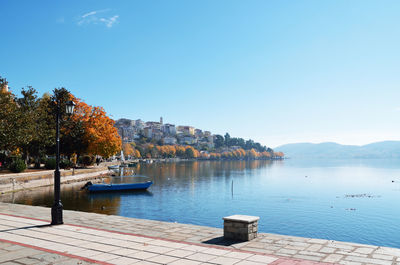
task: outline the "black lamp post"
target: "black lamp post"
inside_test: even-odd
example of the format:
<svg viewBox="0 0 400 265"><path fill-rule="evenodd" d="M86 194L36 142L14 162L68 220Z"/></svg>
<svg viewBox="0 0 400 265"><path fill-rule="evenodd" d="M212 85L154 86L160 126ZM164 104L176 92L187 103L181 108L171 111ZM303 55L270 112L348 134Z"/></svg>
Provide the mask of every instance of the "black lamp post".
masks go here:
<svg viewBox="0 0 400 265"><path fill-rule="evenodd" d="M60 193L60 175L59 166L60 162L59 129L59 122L61 117L60 106L60 101L57 101L56 125L56 167L54 175L54 203L51 210L52 220L51 224L54 225L63 224L63 217L62 213L63 207L61 202ZM73 114L75 103L72 101L68 101L66 104L66 113L69 115Z"/></svg>

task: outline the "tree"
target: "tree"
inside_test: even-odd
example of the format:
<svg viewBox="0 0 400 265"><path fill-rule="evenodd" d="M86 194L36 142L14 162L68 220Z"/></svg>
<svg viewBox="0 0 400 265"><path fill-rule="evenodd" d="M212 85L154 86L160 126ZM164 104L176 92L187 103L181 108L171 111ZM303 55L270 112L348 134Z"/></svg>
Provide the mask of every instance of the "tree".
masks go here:
<svg viewBox="0 0 400 265"><path fill-rule="evenodd" d="M184 147L182 146L176 146L176 156L180 157L184 157L185 155L185 151L186 151Z"/></svg>
<svg viewBox="0 0 400 265"><path fill-rule="evenodd" d="M123 143L122 148L124 155L129 156L134 155L135 152L131 144L129 143Z"/></svg>
<svg viewBox="0 0 400 265"><path fill-rule="evenodd" d="M27 89L23 89L21 93L23 97L17 100L20 113L21 111L21 121L24 125L22 132L25 136L19 144L24 154L23 155L27 161L29 157L34 157L36 166L40 167L40 158L53 149L55 145L55 120L51 108L52 103L48 94L44 94L42 98L38 98L36 90L28 85Z"/></svg>
<svg viewBox="0 0 400 265"><path fill-rule="evenodd" d="M252 148L252 149L247 152L247 157L251 159L253 159L257 157L257 151L256 153L255 149Z"/></svg>
<svg viewBox="0 0 400 265"><path fill-rule="evenodd" d="M37 99L36 90L31 87L26 88L28 89L23 89L21 93L23 97L17 99L18 109L17 111L21 112L20 120L24 125L20 129L23 136L18 144L22 149L23 155L27 162L29 156L30 150L32 146L32 142L37 139L35 139L37 129L39 100Z"/></svg>
<svg viewBox="0 0 400 265"><path fill-rule="evenodd" d="M185 151L185 157L188 158L193 158L197 157L195 155L194 148L189 146L188 146Z"/></svg>
<svg viewBox="0 0 400 265"><path fill-rule="evenodd" d="M73 154L76 154L78 159L83 154L88 154L89 150L88 149L89 145L87 128L91 110L90 106L76 98L66 90L62 92L62 96L60 96L64 101L73 100L76 105L73 115L69 116L62 116L60 130L60 149L63 154L69 157ZM59 94L58 90L55 90L54 94ZM62 115L65 108L61 106L59 107L62 108ZM53 96L52 99L54 100L57 98Z"/></svg>
<svg viewBox="0 0 400 265"><path fill-rule="evenodd" d="M135 152L136 158L140 158L145 154L145 150L142 146L138 145L139 146L135 146L137 147L135 148L137 152Z"/></svg>
<svg viewBox="0 0 400 265"><path fill-rule="evenodd" d="M135 158L141 158L141 154L139 150L137 148L135 151Z"/></svg>
<svg viewBox="0 0 400 265"><path fill-rule="evenodd" d="M231 139L231 138L229 134L230 133L226 133L224 137L224 142L225 146L232 146L230 145Z"/></svg>
<svg viewBox="0 0 400 265"><path fill-rule="evenodd" d="M89 153L95 154L107 158L119 152L121 149L122 142L117 130L114 126L114 120L110 119L106 114L103 108L99 107L93 107L88 121L86 126L86 136L88 140L88 149Z"/></svg>
<svg viewBox="0 0 400 265"><path fill-rule="evenodd" d="M168 146L168 157L172 158L176 156L176 150L175 146L171 145L172 146Z"/></svg>
<svg viewBox="0 0 400 265"><path fill-rule="evenodd" d="M23 141L23 136L22 129L23 125L21 122L21 112L19 112L15 96L10 92L4 92L0 90L0 150L9 151L13 151L17 149L19 145L19 143ZM0 85L2 86L5 80L0 77Z"/></svg>
<svg viewBox="0 0 400 265"><path fill-rule="evenodd" d="M114 126L114 121L107 116L103 108L99 107L93 107L76 98L65 89L63 88L54 91L54 99L60 98L60 107L63 114L65 111L65 102L68 100L73 100L76 105L74 114L63 121L63 131L62 135L63 139L63 143L70 146L63 146L62 152L68 155L75 153L79 156L80 154L87 153L101 156L107 158L121 151L122 147L122 142L117 130Z"/></svg>
<svg viewBox="0 0 400 265"><path fill-rule="evenodd" d="M214 144L215 144L215 148L219 148L224 146L224 137L223 137L220 135L215 135L215 139Z"/></svg>

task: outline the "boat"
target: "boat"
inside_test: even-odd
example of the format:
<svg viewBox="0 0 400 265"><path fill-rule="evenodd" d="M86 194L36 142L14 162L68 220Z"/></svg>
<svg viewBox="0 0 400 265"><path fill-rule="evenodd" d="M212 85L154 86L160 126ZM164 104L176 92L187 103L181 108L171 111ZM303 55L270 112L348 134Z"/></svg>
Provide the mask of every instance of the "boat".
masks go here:
<svg viewBox="0 0 400 265"><path fill-rule="evenodd" d="M136 167L137 165L137 163L136 162L132 162L128 164L128 167Z"/></svg>
<svg viewBox="0 0 400 265"><path fill-rule="evenodd" d="M111 165L113 166L108 166L108 169L111 170L118 170L119 169L119 165Z"/></svg>
<svg viewBox="0 0 400 265"><path fill-rule="evenodd" d="M82 187L82 189L86 189L90 192L97 192L118 191L122 191L141 190L145 190L150 187L153 183L152 181L147 181L145 182L133 183L113 184L93 184L90 182L86 183L84 187Z"/></svg>
<svg viewBox="0 0 400 265"><path fill-rule="evenodd" d="M123 163L119 166L122 167L128 167L128 164Z"/></svg>

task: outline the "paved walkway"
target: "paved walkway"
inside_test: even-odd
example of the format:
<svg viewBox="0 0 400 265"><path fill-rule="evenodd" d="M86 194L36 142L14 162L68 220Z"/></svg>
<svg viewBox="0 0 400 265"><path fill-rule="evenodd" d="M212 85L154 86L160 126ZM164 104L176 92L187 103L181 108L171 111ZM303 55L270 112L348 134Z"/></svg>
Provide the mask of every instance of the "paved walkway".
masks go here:
<svg viewBox="0 0 400 265"><path fill-rule="evenodd" d="M228 242L222 239L222 229L190 225L147 220L72 211L64 211L64 220L66 224L58 226L49 226L50 208L0 203L0 262L15 262L10 264L51 264L55 263L64 264L90 263L111 264L244 264L252 265L261 264L318 264L322 262L355 265L363 264L400 265L400 249L373 246L333 241L268 234L259 234L259 238L250 242Z"/></svg>
<svg viewBox="0 0 400 265"><path fill-rule="evenodd" d="M29 218L0 214L0 240L7 244L15 244L14 248L9 246L3 249L11 251L5 255L1 255L0 261L17 262L34 264L35 261L47 263L57 262L61 264L76 262L80 260L91 263L108 264L194 264L230 264L245 265L268 264L292 264L311 264L311 262L305 262L280 258L267 255L259 254L213 246L205 246L136 235L66 224L57 226L49 226L48 222Z"/></svg>

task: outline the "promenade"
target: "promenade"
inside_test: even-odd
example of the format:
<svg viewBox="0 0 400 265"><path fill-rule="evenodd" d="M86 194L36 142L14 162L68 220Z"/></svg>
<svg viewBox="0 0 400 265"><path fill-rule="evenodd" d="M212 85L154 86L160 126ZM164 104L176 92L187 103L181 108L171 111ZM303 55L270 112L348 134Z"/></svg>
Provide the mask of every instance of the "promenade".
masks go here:
<svg viewBox="0 0 400 265"><path fill-rule="evenodd" d="M249 242L229 242L222 239L222 229L191 225L147 220L73 211L64 211L64 225L54 226L49 226L50 209L42 207L0 203L0 264L86 264L90 263L105 264L231 264L245 265L276 264L325 264L330 263L356 265L361 264L372 264L393 265L400 264L400 249L316 239L287 236L261 233L257 239Z"/></svg>

